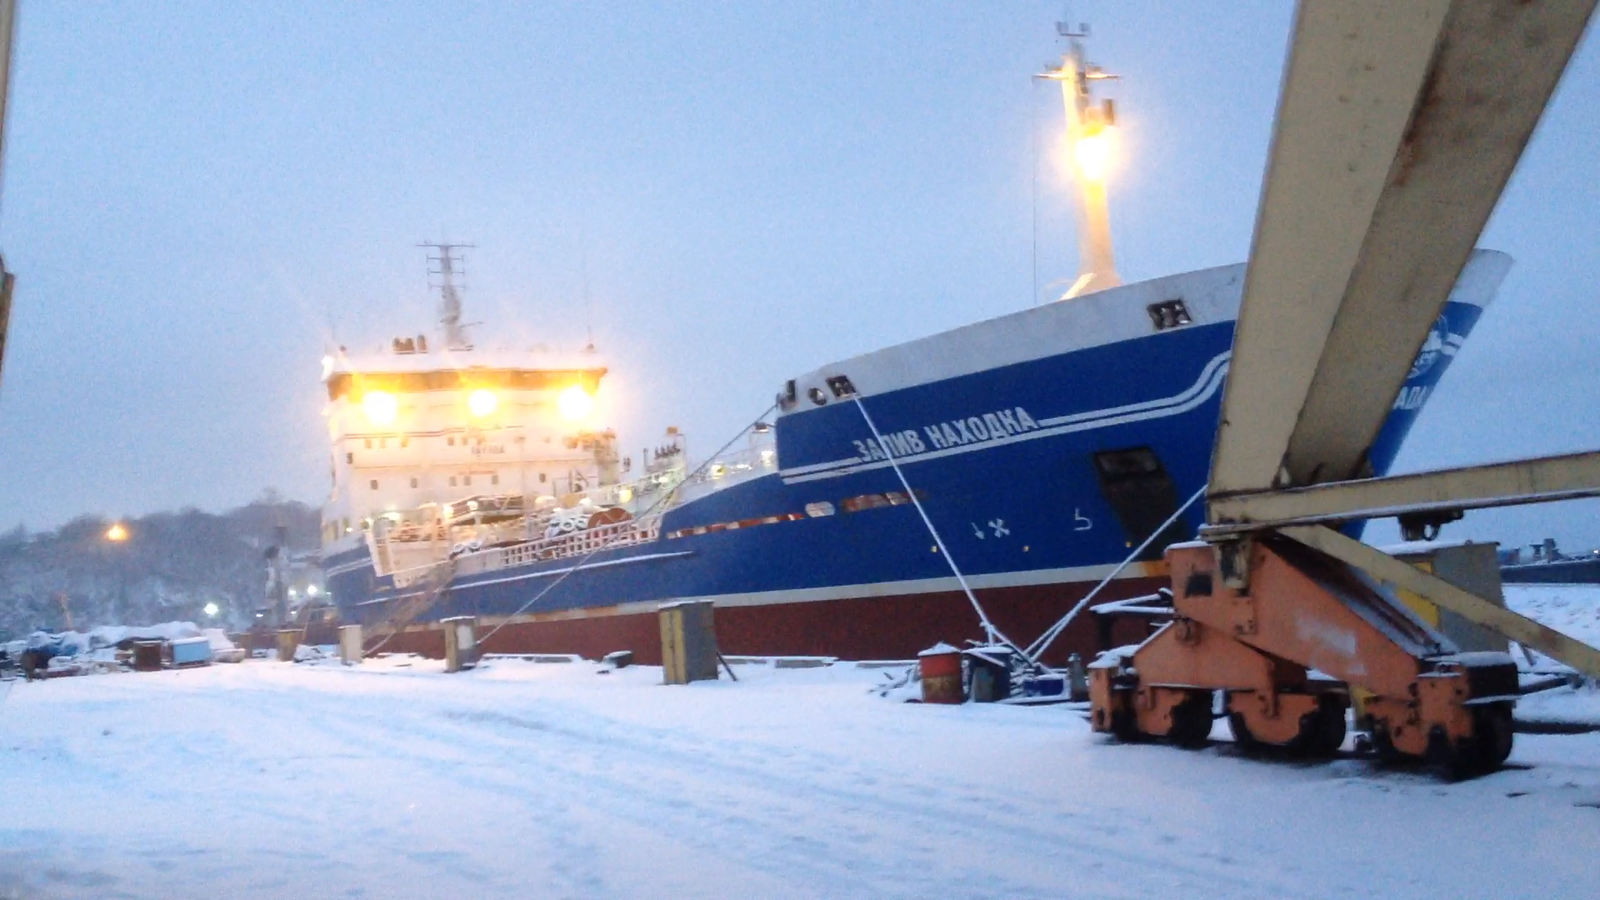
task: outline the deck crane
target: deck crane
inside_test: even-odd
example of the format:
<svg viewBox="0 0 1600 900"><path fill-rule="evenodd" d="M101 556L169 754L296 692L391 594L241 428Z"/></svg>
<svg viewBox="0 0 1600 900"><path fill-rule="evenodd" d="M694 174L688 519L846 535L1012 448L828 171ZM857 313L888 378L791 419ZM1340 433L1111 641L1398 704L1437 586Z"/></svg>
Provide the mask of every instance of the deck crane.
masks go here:
<svg viewBox="0 0 1600 900"><path fill-rule="evenodd" d="M1493 770L1510 752L1518 674L1506 653L1462 653L1397 600L1398 587L1594 676L1600 676L1600 652L1349 537L1341 526L1370 518L1397 517L1408 532L1450 520L1471 509L1600 495L1600 452L1374 479L1366 459L1413 363L1541 116L1594 11L1596 0L1319 0L1299 4L1257 219L1210 476L1203 540L1167 548L1174 619L1132 652L1107 655L1091 673L1092 727L1127 738L1151 736L1197 746L1210 732L1217 691L1239 741L1331 754L1344 739L1352 692L1358 692L1379 755L1423 758L1451 777Z"/></svg>

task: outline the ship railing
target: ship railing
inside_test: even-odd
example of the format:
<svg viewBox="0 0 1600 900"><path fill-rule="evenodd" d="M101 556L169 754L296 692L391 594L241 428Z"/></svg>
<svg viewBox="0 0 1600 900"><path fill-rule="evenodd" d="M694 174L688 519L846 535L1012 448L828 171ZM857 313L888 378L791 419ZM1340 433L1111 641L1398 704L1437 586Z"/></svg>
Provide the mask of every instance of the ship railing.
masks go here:
<svg viewBox="0 0 1600 900"><path fill-rule="evenodd" d="M654 497L677 486L684 481L686 472L682 464L648 474L638 479L579 492L579 498L587 499L592 507L614 506L632 509L639 508L641 499Z"/></svg>
<svg viewBox="0 0 1600 900"><path fill-rule="evenodd" d="M653 517L646 520L633 520L590 528L510 546L494 548L472 556L482 560L482 570L490 570L513 567L539 561L546 561L585 555L597 550L632 546L657 540L659 533L659 518Z"/></svg>
<svg viewBox="0 0 1600 900"><path fill-rule="evenodd" d="M772 446L754 446L747 449L725 454L714 459L696 473L693 480L696 485L710 484L719 486L777 470L777 452Z"/></svg>
<svg viewBox="0 0 1600 900"><path fill-rule="evenodd" d="M393 573L395 589L404 589L427 579L442 566L455 566L457 574L470 574L586 555L599 550L627 547L656 541L660 534L660 518L653 515L647 519L626 521L529 541L462 554L454 558L408 568Z"/></svg>

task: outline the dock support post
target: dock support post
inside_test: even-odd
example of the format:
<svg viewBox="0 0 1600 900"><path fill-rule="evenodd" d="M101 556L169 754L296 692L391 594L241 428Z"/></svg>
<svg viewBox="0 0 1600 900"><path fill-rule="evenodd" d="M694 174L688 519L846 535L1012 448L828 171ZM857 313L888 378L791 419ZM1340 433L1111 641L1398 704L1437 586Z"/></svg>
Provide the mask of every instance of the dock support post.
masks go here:
<svg viewBox="0 0 1600 900"><path fill-rule="evenodd" d="M452 673L473 668L476 664L478 657L478 650L475 637L476 618L469 616L447 618L441 621L445 642L445 672Z"/></svg>

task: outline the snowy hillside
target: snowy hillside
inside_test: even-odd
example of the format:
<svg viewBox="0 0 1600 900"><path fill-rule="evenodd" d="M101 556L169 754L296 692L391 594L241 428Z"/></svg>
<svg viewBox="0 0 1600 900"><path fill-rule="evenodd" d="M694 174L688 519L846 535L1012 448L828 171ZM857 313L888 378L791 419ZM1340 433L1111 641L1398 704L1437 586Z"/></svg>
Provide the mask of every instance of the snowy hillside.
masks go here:
<svg viewBox="0 0 1600 900"><path fill-rule="evenodd" d="M292 550L313 552L318 546L318 511L301 503L265 500L221 514L189 510L151 515L125 522L129 538L117 544L104 539L109 521L96 517L81 517L53 531L29 533L19 528L0 537L0 634L24 635L37 628L55 632L66 628L64 605L78 630L105 624L145 625L176 619L199 619L205 603L214 601L223 609L220 624L240 628L248 623L251 610L260 604L265 580L263 553L273 543L276 525L285 525Z"/></svg>

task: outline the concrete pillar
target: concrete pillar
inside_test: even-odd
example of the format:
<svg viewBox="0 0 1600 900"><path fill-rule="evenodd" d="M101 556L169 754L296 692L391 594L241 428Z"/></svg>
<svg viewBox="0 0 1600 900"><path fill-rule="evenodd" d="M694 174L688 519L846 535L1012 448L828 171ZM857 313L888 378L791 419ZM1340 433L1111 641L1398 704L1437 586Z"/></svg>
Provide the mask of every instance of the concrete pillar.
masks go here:
<svg viewBox="0 0 1600 900"><path fill-rule="evenodd" d="M346 665L360 664L364 655L362 628L360 624L342 625L339 630L339 644L341 661Z"/></svg>
<svg viewBox="0 0 1600 900"><path fill-rule="evenodd" d="M295 650L299 645L301 633L301 629L282 629L277 632L277 658L281 661L293 662Z"/></svg>
<svg viewBox="0 0 1600 900"><path fill-rule="evenodd" d="M450 673L473 668L478 660L478 650L475 637L476 617L465 616L448 618L441 620L445 641L445 672Z"/></svg>

